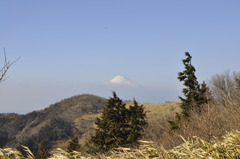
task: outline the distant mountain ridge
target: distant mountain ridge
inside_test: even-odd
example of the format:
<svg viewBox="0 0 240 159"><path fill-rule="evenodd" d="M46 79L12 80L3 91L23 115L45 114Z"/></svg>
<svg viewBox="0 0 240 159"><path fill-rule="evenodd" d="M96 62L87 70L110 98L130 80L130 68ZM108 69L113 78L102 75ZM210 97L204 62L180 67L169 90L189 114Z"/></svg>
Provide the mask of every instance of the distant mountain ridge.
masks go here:
<svg viewBox="0 0 240 159"><path fill-rule="evenodd" d="M10 147L17 148L22 145L30 147L33 152L37 152L41 145L45 145L47 148L51 148L55 143L59 141L66 140L73 136L80 136L92 129L92 124L95 119L87 119L81 120L82 117L87 114L99 114L105 105L107 99L93 95L84 94L71 97L51 105L43 110L35 111L22 115L12 113L4 114L0 114L0 147Z"/></svg>

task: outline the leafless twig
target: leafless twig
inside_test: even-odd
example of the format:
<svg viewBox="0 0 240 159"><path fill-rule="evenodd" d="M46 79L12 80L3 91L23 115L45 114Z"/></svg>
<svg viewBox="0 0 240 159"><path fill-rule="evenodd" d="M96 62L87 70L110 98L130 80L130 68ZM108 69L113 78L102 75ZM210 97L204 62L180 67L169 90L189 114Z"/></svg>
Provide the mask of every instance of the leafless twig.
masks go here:
<svg viewBox="0 0 240 159"><path fill-rule="evenodd" d="M12 62L10 62L7 58L5 48L4 49L4 64L2 68L0 70L0 82L2 82L7 79L6 78L5 76L10 67L21 58L19 56L19 58Z"/></svg>

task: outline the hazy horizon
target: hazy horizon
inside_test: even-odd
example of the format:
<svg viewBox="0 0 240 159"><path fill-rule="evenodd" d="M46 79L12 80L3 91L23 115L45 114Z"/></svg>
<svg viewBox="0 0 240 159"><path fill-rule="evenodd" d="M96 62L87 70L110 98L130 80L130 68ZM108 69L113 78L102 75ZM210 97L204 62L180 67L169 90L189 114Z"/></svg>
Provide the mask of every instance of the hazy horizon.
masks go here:
<svg viewBox="0 0 240 159"><path fill-rule="evenodd" d="M209 1L205 0L199 1L160 1L156 0L150 1L129 0L117 1L103 0L81 1L77 0L67 1L52 0L30 1L25 0L21 1L0 1L0 16L1 20L0 31L0 67L4 61L3 47L5 49L9 60L13 61L21 56L20 60L11 67L7 75L8 79L0 84L0 97L1 101L0 112L9 112L24 113L42 109L63 99L79 94L92 94L107 98L112 96L112 91L116 91L119 97L124 100L135 98L140 102L158 103L168 101L179 101L178 96L182 96L181 90L184 86L177 80L177 73L184 69L182 61L185 57L184 52L189 52L193 57L192 61L197 71L196 72L199 82L210 80L212 76L218 73L223 73L228 70L237 72L240 70L239 59L240 24L239 20L240 12L240 1L235 0L231 1L217 0ZM138 86L137 87L108 85L105 84L118 75L123 76Z"/></svg>

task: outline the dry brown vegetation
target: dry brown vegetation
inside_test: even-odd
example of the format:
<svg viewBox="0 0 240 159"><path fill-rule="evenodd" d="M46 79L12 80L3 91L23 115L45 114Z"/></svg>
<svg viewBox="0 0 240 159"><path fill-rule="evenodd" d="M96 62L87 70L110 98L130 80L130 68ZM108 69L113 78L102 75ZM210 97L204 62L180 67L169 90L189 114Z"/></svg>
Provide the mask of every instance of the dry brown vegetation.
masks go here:
<svg viewBox="0 0 240 159"><path fill-rule="evenodd" d="M123 148L119 148L112 151L107 155L105 154L100 154L93 156L87 155L89 156L82 155L82 153L77 151L69 152L62 150L64 149L57 148L50 152L50 157L47 159L107 159L151 159L149 158L158 159L179 159L177 158L188 159L238 159L240 156L240 149L239 151L240 143L240 134L239 130L234 132L228 133L223 138L223 140L216 140L209 142L203 140L197 137L194 137L189 140L182 139L184 143L172 149L168 150L162 147L159 150L154 144L150 142L142 141L142 143L138 149ZM10 158L19 159L35 159L35 157L28 148L23 146L25 156L19 151L15 149L8 148L0 149L0 158L3 159L12 159Z"/></svg>
<svg viewBox="0 0 240 159"><path fill-rule="evenodd" d="M234 73L231 76L228 72L224 74L214 76L210 82L211 92L212 90L211 102L208 104L203 106L203 109L201 113L191 112L191 117L186 119L182 119L180 123L180 128L177 130L171 130L168 123L169 120L174 120L175 118L171 116L166 117L162 120L160 120L150 123L151 126L149 131L146 136L146 140L151 140L158 144L163 146L168 149L172 148L184 142L183 141L180 136L190 140L193 136L197 136L204 140L209 142L214 139L219 139L228 132L236 130L240 130L240 114L239 116L240 108L240 78L239 74Z"/></svg>

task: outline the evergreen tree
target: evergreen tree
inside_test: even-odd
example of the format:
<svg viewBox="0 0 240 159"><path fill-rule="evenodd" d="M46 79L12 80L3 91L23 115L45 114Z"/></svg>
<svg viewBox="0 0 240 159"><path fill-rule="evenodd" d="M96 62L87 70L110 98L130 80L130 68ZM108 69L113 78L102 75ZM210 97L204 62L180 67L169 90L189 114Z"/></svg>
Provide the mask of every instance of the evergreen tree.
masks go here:
<svg viewBox="0 0 240 159"><path fill-rule="evenodd" d="M198 92L198 96L197 105L207 104L211 99L212 94L209 88L205 82L203 82L199 87Z"/></svg>
<svg viewBox="0 0 240 159"><path fill-rule="evenodd" d="M78 137L74 137L70 139L72 140L69 141L68 147L67 145L67 150L69 153L73 151L79 151L80 147L80 146L79 142Z"/></svg>
<svg viewBox="0 0 240 159"><path fill-rule="evenodd" d="M128 118L130 130L128 138L129 143L132 144L137 143L138 140L142 138L144 131L144 129L148 124L146 120L146 111L145 113L143 105L138 105L137 101L134 98L133 105L132 107L130 104L129 109L129 113Z"/></svg>
<svg viewBox="0 0 240 159"><path fill-rule="evenodd" d="M185 67L185 69L183 72L179 72L178 75L178 79L182 82L183 80L185 88L183 88L183 93L186 98L180 97L179 97L182 102L181 105L183 117L189 117L189 114L190 110L196 110L201 111L201 105L207 102L207 100L205 94L207 89L207 85L204 83L200 85L197 80L197 78L195 75L195 69L191 62L192 56L187 52L184 54L188 57L185 59L183 59L183 63Z"/></svg>
<svg viewBox="0 0 240 159"><path fill-rule="evenodd" d="M143 130L143 126L147 125L146 124L145 117L146 115L143 109L143 106L138 106L137 102L135 100L134 105L135 106L130 106L129 110L128 108L127 108L125 103L123 103L121 99L117 97L116 93L114 91L113 93L113 97L109 98L107 102L106 106L103 110L102 114L100 118L97 118L95 123L97 126L95 136L92 137L91 141L93 144L96 150L97 151L101 152L105 152L113 148L115 148L121 146L128 146L133 144L141 137ZM139 136L134 136L134 135L138 135Z"/></svg>
<svg viewBox="0 0 240 159"><path fill-rule="evenodd" d="M126 141L127 137L126 139L128 133L125 128L127 127L126 115L127 113L126 104L122 102L122 100L118 98L115 92L113 92L113 97L108 100L105 108L104 109L100 118L97 118L95 123L97 126L95 136L92 137L92 142L93 140L94 145L98 151L107 151L112 148L119 146L122 142Z"/></svg>

